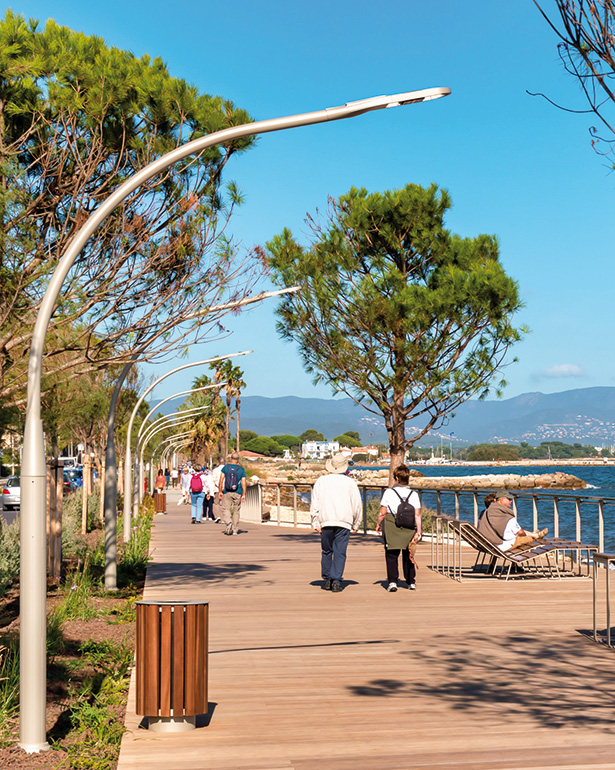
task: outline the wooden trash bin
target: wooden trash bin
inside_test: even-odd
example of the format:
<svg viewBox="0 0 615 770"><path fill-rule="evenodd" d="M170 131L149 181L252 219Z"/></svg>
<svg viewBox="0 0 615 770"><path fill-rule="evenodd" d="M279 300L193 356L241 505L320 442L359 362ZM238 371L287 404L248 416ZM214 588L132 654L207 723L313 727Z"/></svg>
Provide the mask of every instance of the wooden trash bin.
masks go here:
<svg viewBox="0 0 615 770"><path fill-rule="evenodd" d="M196 726L196 715L208 713L208 602L186 601L144 600L136 602L136 714L148 717L148 728L159 732L192 730Z"/></svg>
<svg viewBox="0 0 615 770"><path fill-rule="evenodd" d="M154 494L154 505L155 513L166 513L166 494L164 491L160 491L156 490Z"/></svg>

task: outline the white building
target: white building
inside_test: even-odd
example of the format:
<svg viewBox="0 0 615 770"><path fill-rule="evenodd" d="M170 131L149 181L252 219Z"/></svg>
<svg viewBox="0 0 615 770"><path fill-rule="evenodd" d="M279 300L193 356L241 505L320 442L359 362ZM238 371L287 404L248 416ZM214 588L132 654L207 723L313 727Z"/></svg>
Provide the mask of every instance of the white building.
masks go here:
<svg viewBox="0 0 615 770"><path fill-rule="evenodd" d="M301 454L303 458L310 459L315 459L322 460L330 456L339 452L339 442L333 441L310 441L302 444L301 449Z"/></svg>

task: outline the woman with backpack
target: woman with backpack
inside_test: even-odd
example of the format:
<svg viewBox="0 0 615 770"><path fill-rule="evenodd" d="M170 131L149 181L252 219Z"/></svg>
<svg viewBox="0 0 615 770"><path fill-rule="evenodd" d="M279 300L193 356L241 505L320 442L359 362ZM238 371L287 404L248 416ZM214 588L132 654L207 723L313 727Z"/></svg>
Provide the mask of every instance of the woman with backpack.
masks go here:
<svg viewBox="0 0 615 770"><path fill-rule="evenodd" d="M387 591L394 592L399 588L397 584L399 573L399 555L402 554L402 565L404 577L410 590L416 590L416 567L410 549L414 549L422 534L420 500L418 493L409 489L409 468L402 464L396 468L393 474L395 482L394 486L386 490L382 496L376 529L377 533L382 532L385 549L385 557L387 573Z"/></svg>
<svg viewBox="0 0 615 770"><path fill-rule="evenodd" d="M200 524L203 512L203 505L205 497L204 484L204 475L202 474L200 465L196 465L192 476L190 480L191 521L192 524Z"/></svg>

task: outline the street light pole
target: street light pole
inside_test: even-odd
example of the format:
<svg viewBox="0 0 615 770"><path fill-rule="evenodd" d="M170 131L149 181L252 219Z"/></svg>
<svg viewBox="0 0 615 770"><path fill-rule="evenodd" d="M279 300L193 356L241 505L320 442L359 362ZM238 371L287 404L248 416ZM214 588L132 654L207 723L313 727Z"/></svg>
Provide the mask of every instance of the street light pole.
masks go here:
<svg viewBox="0 0 615 770"><path fill-rule="evenodd" d="M432 88L407 93L370 98L323 110L231 127L191 141L153 161L124 182L93 212L74 236L52 275L40 307L33 333L29 358L26 417L21 480L22 508L21 525L20 608L20 746L29 754L48 749L45 727L46 692L46 565L45 490L46 474L43 429L41 417L41 379L44 344L48 327L66 276L89 239L101 223L135 190L145 182L179 161L214 145L235 140L243 137L354 117L370 111L437 99L450 94L450 88Z"/></svg>

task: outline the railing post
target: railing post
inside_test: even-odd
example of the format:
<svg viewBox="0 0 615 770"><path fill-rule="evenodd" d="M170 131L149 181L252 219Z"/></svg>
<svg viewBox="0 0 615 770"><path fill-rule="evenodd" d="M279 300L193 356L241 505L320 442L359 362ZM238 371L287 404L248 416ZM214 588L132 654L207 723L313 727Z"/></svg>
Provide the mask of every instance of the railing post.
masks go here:
<svg viewBox="0 0 615 770"><path fill-rule="evenodd" d="M293 527L296 528L297 526L297 488L295 483L293 481Z"/></svg>
<svg viewBox="0 0 615 770"><path fill-rule="evenodd" d="M459 491L455 490L454 494L455 504L455 516L456 520L459 520Z"/></svg>
<svg viewBox="0 0 615 770"><path fill-rule="evenodd" d="M555 495L553 499L554 505L554 537L559 537L559 498Z"/></svg>
<svg viewBox="0 0 615 770"><path fill-rule="evenodd" d="M442 511L441 510L441 491L437 489L437 515L441 515Z"/></svg>
<svg viewBox="0 0 615 770"><path fill-rule="evenodd" d="M605 550L604 545L604 502L602 498L598 500L599 526L599 549L602 554ZM607 568L608 570L608 563Z"/></svg>
<svg viewBox="0 0 615 770"><path fill-rule="evenodd" d="M281 485L278 481L277 486L277 525L280 526L281 524Z"/></svg>
<svg viewBox="0 0 615 770"><path fill-rule="evenodd" d="M362 498L362 502L363 524L363 534L365 535L367 532L367 501L366 488L363 484L361 488Z"/></svg>
<svg viewBox="0 0 615 770"><path fill-rule="evenodd" d="M474 520L474 526L477 527L478 525L478 494L475 490L473 493L473 498Z"/></svg>
<svg viewBox="0 0 615 770"><path fill-rule="evenodd" d="M537 495L533 493L532 498L533 520L533 531L538 531L538 506Z"/></svg>
<svg viewBox="0 0 615 770"><path fill-rule="evenodd" d="M581 517L580 508L582 500L581 498L575 498L575 538L577 542L581 542ZM580 559L580 553L579 556Z"/></svg>

